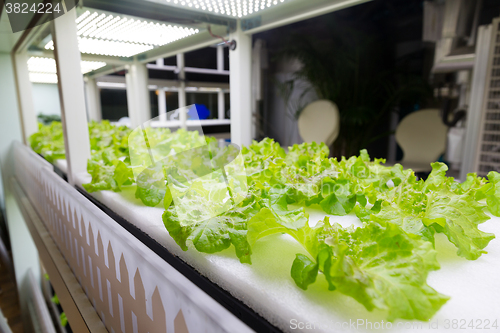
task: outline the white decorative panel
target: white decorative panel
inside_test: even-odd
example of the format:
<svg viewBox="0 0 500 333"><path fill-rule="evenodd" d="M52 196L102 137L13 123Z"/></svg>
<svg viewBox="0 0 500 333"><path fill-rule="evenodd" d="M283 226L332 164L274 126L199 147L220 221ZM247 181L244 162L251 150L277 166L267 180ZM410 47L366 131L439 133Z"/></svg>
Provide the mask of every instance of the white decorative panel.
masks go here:
<svg viewBox="0 0 500 333"><path fill-rule="evenodd" d="M116 332L173 332L177 333L196 332L251 332L249 328L228 311L123 228L55 173L50 165L24 145L15 143L15 154L16 177L43 221L67 262L108 330Z"/></svg>

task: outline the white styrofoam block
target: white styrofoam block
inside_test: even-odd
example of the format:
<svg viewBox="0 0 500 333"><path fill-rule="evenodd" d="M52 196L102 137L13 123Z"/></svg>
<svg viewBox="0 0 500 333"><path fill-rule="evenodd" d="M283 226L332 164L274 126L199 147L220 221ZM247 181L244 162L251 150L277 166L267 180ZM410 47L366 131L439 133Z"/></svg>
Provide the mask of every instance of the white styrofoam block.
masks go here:
<svg viewBox="0 0 500 333"><path fill-rule="evenodd" d="M377 325L387 327L386 315L380 311L369 312L359 303L353 299L338 292L327 291L327 282L320 273L317 282L304 291L298 288L290 276L291 265L297 253L306 254L305 250L289 236L278 234L269 236L258 241L253 248L252 265L241 264L235 255L233 247L216 254L202 254L191 248L184 253L165 230L161 217L163 210L161 204L154 208L144 206L135 196L135 188L130 188L118 193L104 191L91 194L98 200L151 236L169 251L181 258L215 283L249 306L273 324L286 332L311 331L304 325L315 325L314 332L370 332L376 330ZM441 269L430 273L428 279L429 285L442 293L451 297L429 323L421 322L395 321L390 332L408 332L415 328L420 332L452 332L452 320L465 320L468 326L470 320L483 320L497 321L500 326L500 284L498 280L500 273L500 242L496 239L492 240L486 249L489 253L474 261L469 261L456 255L456 249L441 233L435 237ZM481 230L500 235L500 218L494 217L480 226ZM330 221L339 223L344 226L352 224L361 225L360 221L353 215L343 217L331 216ZM322 211L308 208L311 226L326 215ZM89 175L81 174L78 180L82 183L90 181ZM446 320L450 320L450 328L446 329Z"/></svg>
<svg viewBox="0 0 500 333"><path fill-rule="evenodd" d="M67 160L63 159L58 159L54 161L55 166L64 173L67 174L68 164L67 165Z"/></svg>

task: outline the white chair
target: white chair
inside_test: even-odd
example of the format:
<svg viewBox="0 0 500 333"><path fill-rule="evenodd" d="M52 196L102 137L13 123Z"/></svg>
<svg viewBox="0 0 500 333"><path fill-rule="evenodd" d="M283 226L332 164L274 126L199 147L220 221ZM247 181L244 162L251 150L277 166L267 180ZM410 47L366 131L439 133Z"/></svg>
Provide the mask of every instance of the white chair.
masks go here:
<svg viewBox="0 0 500 333"><path fill-rule="evenodd" d="M298 127L301 138L306 142L324 142L328 147L332 144L338 136L340 119L338 108L334 103L328 100L319 100L308 104L300 114L298 121Z"/></svg>
<svg viewBox="0 0 500 333"><path fill-rule="evenodd" d="M424 109L410 114L401 121L396 130L395 137L397 142L403 151L404 155L402 160L398 162L406 169L410 168L416 172L427 172L432 170L430 163L434 162L445 152L446 144L446 140L448 128L443 123L438 109Z"/></svg>

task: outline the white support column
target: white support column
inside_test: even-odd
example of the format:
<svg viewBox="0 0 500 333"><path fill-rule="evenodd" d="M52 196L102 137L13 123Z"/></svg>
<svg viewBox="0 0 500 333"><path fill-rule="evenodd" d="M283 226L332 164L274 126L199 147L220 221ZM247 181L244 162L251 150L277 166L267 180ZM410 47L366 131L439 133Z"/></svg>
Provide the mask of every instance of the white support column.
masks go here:
<svg viewBox="0 0 500 333"><path fill-rule="evenodd" d="M38 125L33 100L32 85L29 78L29 73L27 65L28 58L25 52L21 53L13 54L14 70L17 88L17 94L22 125L23 139L24 143L27 143L30 136L38 131Z"/></svg>
<svg viewBox="0 0 500 333"><path fill-rule="evenodd" d="M56 61L63 130L65 142L66 158L68 165L68 180L71 185L75 185L75 175L82 172L86 172L87 161L90 156L90 147L88 127L85 105L84 87L81 69L81 58L78 46L76 19L76 9L72 9L64 15L57 18L53 21L53 38L55 46L54 54Z"/></svg>
<svg viewBox="0 0 500 333"><path fill-rule="evenodd" d="M34 273L39 272L39 259L38 252L30 233L25 223L16 201L10 188L10 177L14 175L14 170L12 141L16 140L20 141L23 138L20 106L16 94L16 89L15 70L14 58L9 54L0 52L0 98L2 110L2 117L0 123L0 208L5 214L5 222L8 228L14 267L18 290L20 293L22 288L22 283L27 271L31 268Z"/></svg>
<svg viewBox="0 0 500 333"><path fill-rule="evenodd" d="M126 90L127 102L128 116L131 121L132 128L136 128L132 125L132 116L134 112L133 110L135 105L135 96L133 80L132 73L128 67L127 66L127 71L125 75Z"/></svg>
<svg viewBox="0 0 500 333"><path fill-rule="evenodd" d="M251 108L251 65L252 43L252 36L244 34L240 27L240 23L238 20L237 30L230 35L230 39L236 41L236 49L230 51L229 57L230 65L230 99L231 121L231 142L240 145L250 145L252 140L251 131L251 123L252 119Z"/></svg>
<svg viewBox="0 0 500 333"><path fill-rule="evenodd" d="M223 72L224 70L224 46L222 45L218 45L217 48L217 69L219 72Z"/></svg>
<svg viewBox="0 0 500 333"><path fill-rule="evenodd" d="M164 88L160 88L158 91L158 107L159 121L163 122L167 121L166 108L167 110L166 99L165 90Z"/></svg>
<svg viewBox="0 0 500 333"><path fill-rule="evenodd" d="M96 121L101 121L102 119L101 105L100 96L100 92L98 87L94 78L85 78L85 89L86 95L85 93L86 101L87 113L89 121L91 120Z"/></svg>
<svg viewBox="0 0 500 333"><path fill-rule="evenodd" d="M185 68L184 55L184 53L177 54L177 69L179 77L180 82L178 92L178 103L181 110L179 117L180 122L183 129L187 128L186 122L187 118L186 110L184 109L186 106L186 97Z"/></svg>
<svg viewBox="0 0 500 333"><path fill-rule="evenodd" d="M131 127L134 128L138 127L151 118L150 105L150 100L148 86L148 71L146 65L146 64L135 62L128 66L128 72L126 75L127 97L128 109L128 113L131 123Z"/></svg>
<svg viewBox="0 0 500 333"><path fill-rule="evenodd" d="M225 100L224 91L221 89L219 89L218 94L218 119L221 120L225 119Z"/></svg>

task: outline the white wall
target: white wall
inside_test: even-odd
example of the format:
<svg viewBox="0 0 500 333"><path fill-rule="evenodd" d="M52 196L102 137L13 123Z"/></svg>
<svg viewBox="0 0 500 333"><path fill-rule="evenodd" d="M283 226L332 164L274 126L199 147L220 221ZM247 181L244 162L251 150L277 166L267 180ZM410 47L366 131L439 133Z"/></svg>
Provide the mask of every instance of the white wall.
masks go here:
<svg viewBox="0 0 500 333"><path fill-rule="evenodd" d="M0 139L0 173L3 175L0 178L0 208L4 209L4 193L2 183L2 181L8 172L7 167L8 153L12 140L22 140L22 135L19 116L17 98L12 63L10 54L0 53Z"/></svg>
<svg viewBox="0 0 500 333"><path fill-rule="evenodd" d="M35 114L38 115L42 113L46 115L61 115L59 96L57 84L51 84L33 83L32 86L34 107L35 109Z"/></svg>
<svg viewBox="0 0 500 333"><path fill-rule="evenodd" d="M22 141L21 125L19 116L17 96L15 86L13 67L10 54L0 53L0 162L0 209L4 210L12 248L13 260L14 268L19 289L22 280L30 267L38 281L40 277L40 271L37 250L14 198L8 187L8 178L12 173L12 154L11 147L14 140ZM3 187L1 183L3 180Z"/></svg>

